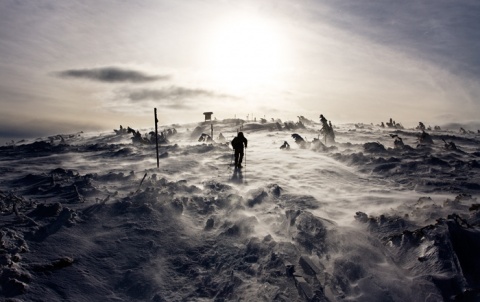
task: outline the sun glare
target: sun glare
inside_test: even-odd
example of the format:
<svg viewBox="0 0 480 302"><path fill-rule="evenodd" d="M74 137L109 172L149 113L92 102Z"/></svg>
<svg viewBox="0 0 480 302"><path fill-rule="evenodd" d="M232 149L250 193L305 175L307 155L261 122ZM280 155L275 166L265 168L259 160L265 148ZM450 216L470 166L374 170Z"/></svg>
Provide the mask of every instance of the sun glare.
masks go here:
<svg viewBox="0 0 480 302"><path fill-rule="evenodd" d="M250 17L241 16L243 17L230 18L217 25L211 41L208 47L208 68L212 75L215 82L219 85L234 91L254 89L275 80L281 70L284 63L284 47L281 32L271 23L266 20L256 17L248 16Z"/></svg>

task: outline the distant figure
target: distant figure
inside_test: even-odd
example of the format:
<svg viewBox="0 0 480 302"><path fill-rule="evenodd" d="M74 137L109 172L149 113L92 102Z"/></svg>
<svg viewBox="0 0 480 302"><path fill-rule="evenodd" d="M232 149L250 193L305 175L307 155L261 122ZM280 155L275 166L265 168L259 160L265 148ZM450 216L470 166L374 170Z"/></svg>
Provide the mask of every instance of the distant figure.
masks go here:
<svg viewBox="0 0 480 302"><path fill-rule="evenodd" d="M244 148L247 148L247 144L248 142L246 138L244 136L243 132L238 132L237 136L231 141L231 144L234 150L235 167L238 168L242 168L241 164L244 156Z"/></svg>

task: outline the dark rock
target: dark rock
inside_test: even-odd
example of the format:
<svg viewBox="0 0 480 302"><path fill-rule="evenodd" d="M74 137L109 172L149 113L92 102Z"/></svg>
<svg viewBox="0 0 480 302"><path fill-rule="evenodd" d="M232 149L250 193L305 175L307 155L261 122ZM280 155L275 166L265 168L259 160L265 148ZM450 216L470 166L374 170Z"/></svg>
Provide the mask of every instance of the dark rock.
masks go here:
<svg viewBox="0 0 480 302"><path fill-rule="evenodd" d="M294 275L295 284L300 295L306 299L307 301L311 301L314 297L314 293L311 287L302 276Z"/></svg>
<svg viewBox="0 0 480 302"><path fill-rule="evenodd" d="M27 291L28 285L23 282L13 278L9 278L5 283L5 288L4 290L5 296L10 297L19 295L23 294Z"/></svg>
<svg viewBox="0 0 480 302"><path fill-rule="evenodd" d="M66 257L59 259L47 264L36 264L32 266L32 270L38 272L47 272L56 270L64 268L70 266L74 263L74 259L69 257Z"/></svg>
<svg viewBox="0 0 480 302"><path fill-rule="evenodd" d="M364 149L366 152L375 153L385 153L386 151L385 147L381 144L377 142L368 142L363 145Z"/></svg>
<svg viewBox="0 0 480 302"><path fill-rule="evenodd" d="M48 204L38 204L35 210L28 214L28 216L32 216L51 217L56 216L61 212L63 208L61 204L61 203L56 202L58 203Z"/></svg>
<svg viewBox="0 0 480 302"><path fill-rule="evenodd" d="M211 230L214 226L214 220L213 218L209 218L207 221L205 226L205 230Z"/></svg>
<svg viewBox="0 0 480 302"><path fill-rule="evenodd" d="M306 273L310 275L319 275L323 273L323 270L315 264L314 264L312 260L306 256L301 256L299 260L299 263L304 271Z"/></svg>
<svg viewBox="0 0 480 302"><path fill-rule="evenodd" d="M258 195L254 197L254 198L247 201L247 205L250 207L252 207L258 204L260 204L268 197L268 193L267 193L264 191L263 191Z"/></svg>

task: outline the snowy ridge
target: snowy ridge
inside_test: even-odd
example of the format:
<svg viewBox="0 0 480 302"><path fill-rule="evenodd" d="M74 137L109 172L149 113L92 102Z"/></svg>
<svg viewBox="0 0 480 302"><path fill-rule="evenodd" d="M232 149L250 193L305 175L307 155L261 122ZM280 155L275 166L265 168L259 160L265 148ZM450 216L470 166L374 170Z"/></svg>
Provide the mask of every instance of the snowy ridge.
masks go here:
<svg viewBox="0 0 480 302"><path fill-rule="evenodd" d="M156 168L155 146L133 143L130 136L111 133L80 133L28 141L0 148L1 253L0 296L13 301L452 301L473 301L480 298L480 253L479 156L479 134L451 131L429 132L434 144L418 143L420 131L387 129L368 125L360 127L350 124L335 126L336 143L326 145L314 139L319 136L320 124L300 125L293 123L260 123L225 120L213 122L215 142L198 142L201 133L210 133L210 124L175 125L177 133L160 146L160 169ZM243 170L231 168L232 152L228 142L241 129L249 141ZM296 132L305 142L295 142L291 136ZM402 138L403 146L394 143L395 135ZM279 149L285 140L291 149ZM227 141L217 139L220 131ZM457 148L446 147L452 141Z"/></svg>

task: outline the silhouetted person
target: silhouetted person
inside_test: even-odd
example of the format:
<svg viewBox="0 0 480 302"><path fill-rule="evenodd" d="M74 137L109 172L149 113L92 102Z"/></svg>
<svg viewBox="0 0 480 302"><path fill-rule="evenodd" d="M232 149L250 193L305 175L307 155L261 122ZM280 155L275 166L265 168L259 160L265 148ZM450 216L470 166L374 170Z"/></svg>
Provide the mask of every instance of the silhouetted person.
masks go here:
<svg viewBox="0 0 480 302"><path fill-rule="evenodd" d="M238 132L237 136L231 141L231 144L234 150L235 167L237 168L241 168L242 166L241 164L243 159L244 153L244 148L247 148L247 139L244 137L243 132Z"/></svg>

